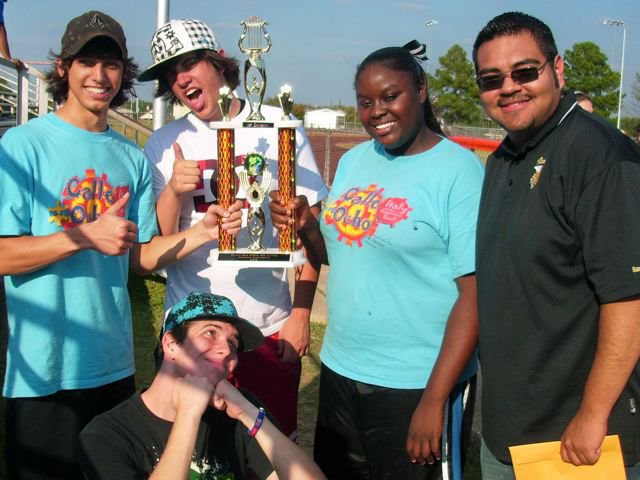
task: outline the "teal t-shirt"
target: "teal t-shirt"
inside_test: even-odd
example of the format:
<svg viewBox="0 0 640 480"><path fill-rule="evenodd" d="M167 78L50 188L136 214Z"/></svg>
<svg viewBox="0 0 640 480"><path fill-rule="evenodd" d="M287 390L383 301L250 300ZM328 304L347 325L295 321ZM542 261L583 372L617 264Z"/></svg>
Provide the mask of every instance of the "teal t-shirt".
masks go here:
<svg viewBox="0 0 640 480"><path fill-rule="evenodd" d="M353 148L342 157L320 221L328 252L330 265L327 296L329 319L320 358L330 369L350 379L386 387L403 389L424 388L440 349L447 320L458 294L455 278L475 272L475 236L477 215L484 168L475 155L450 141L444 139L428 151L415 155L396 157L388 154L380 144L370 141ZM475 359L465 375L475 371Z"/></svg>
<svg viewBox="0 0 640 480"><path fill-rule="evenodd" d="M124 378L134 372L130 303L127 290L128 256L106 256L94 250L85 250L31 273L5 277L9 330L9 337L4 392L5 397L24 397L45 396L63 389L92 388ZM150 169L141 149L110 129L100 133L92 133L64 122L53 113L6 132L0 143L0 236L43 236L73 228L82 223L91 222L126 192L131 193L124 215L138 225L138 242L148 242L157 232Z"/></svg>

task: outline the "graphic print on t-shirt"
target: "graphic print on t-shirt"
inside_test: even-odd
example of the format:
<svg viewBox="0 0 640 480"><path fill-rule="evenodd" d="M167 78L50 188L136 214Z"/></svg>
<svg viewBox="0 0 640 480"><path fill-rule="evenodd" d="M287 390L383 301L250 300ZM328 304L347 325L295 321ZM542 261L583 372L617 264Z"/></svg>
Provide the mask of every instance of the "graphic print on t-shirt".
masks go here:
<svg viewBox="0 0 640 480"><path fill-rule="evenodd" d="M384 224L393 228L397 223L408 218L409 212L413 210L405 198L394 197L384 198L384 188L380 188L375 184L371 184L367 188L353 187L348 190L337 199L326 206L322 214L326 225L333 225L339 234L338 240L344 240L346 244L350 246L355 242L362 248L362 240L366 237L373 237L379 225Z"/></svg>
<svg viewBox="0 0 640 480"><path fill-rule="evenodd" d="M218 171L218 161L214 159L207 160L197 160L198 166L202 173L202 178L193 192L194 209L196 212L205 213L210 205L217 201L218 193L217 177Z"/></svg>
<svg viewBox="0 0 640 480"><path fill-rule="evenodd" d="M61 200L57 200L55 206L48 208L50 217L49 222L54 222L65 230L75 227L83 223L88 223L94 221L129 190L128 185L114 187L109 183L107 174L103 173L98 178L94 169L86 169L84 176L73 176L66 183L61 194ZM124 211L120 210L117 215L124 216Z"/></svg>
<svg viewBox="0 0 640 480"><path fill-rule="evenodd" d="M235 480L236 478L230 467L226 461L218 461L216 458L208 462L206 458L202 458L195 460L196 456L195 452L190 466L188 480Z"/></svg>

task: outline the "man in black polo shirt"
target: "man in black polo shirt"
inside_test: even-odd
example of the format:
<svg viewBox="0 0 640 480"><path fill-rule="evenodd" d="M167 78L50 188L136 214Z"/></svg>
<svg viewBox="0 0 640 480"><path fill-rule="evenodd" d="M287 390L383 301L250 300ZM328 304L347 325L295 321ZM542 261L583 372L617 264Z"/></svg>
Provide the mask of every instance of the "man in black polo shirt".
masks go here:
<svg viewBox="0 0 640 480"><path fill-rule="evenodd" d="M476 38L473 54L482 104L487 114L509 133L506 139L488 160L477 232L477 270L480 329L480 355L483 378L482 418L483 422L483 479L514 478L507 446L555 440L562 440L561 455L565 461L578 465L596 463L605 434L620 434L629 478L640 478L640 193L640 148L606 121L579 108L573 93L563 95L564 66L549 28L539 20L523 13L506 13L491 20Z"/></svg>

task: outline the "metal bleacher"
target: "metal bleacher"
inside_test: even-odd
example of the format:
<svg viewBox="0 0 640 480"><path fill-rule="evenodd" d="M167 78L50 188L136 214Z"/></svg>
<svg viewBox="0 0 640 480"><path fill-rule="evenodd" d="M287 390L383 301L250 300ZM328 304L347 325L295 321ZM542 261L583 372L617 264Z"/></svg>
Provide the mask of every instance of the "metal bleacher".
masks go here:
<svg viewBox="0 0 640 480"><path fill-rule="evenodd" d="M32 66L28 65L25 70L17 71L15 64L0 57L0 134L4 133L7 129L27 122L29 118L46 114L53 109L53 103L49 98L44 80L44 75Z"/></svg>
<svg viewBox="0 0 640 480"><path fill-rule="evenodd" d="M25 70L18 71L15 64L0 57L0 136L9 128L26 123L31 118L42 116L56 109L53 100L46 90L45 74L33 66L35 64L27 64ZM151 129L114 110L109 110L109 117L110 123L115 123L126 128L132 129L146 138L152 133ZM48 63L40 64L49 67ZM138 138L137 134L134 138Z"/></svg>

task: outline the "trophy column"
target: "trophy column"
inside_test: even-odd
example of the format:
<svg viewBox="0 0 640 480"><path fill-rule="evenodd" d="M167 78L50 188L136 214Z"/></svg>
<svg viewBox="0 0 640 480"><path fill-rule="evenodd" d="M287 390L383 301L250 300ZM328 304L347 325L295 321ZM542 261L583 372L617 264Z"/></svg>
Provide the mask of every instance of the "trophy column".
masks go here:
<svg viewBox="0 0 640 480"><path fill-rule="evenodd" d="M234 148L234 142L235 132L233 128L218 128L217 133L218 165L218 199L220 206L226 209L230 208L235 201L236 195L235 181L234 162L235 155ZM219 230L219 248L221 252L235 251L236 247L236 237L221 228Z"/></svg>
<svg viewBox="0 0 640 480"><path fill-rule="evenodd" d="M226 209L230 208L236 200L236 188L234 164L235 152L235 129L229 119L229 112L233 98L229 87L222 87L219 92L219 98L218 102L222 115L222 121L218 122L211 122L211 128L217 128L217 134L218 172L217 171L218 191L218 202L220 206ZM221 228L219 230L219 250L223 252L236 251L236 237ZM215 174L212 178L212 182L215 181Z"/></svg>
<svg viewBox="0 0 640 480"><path fill-rule="evenodd" d="M290 86L284 85L277 96L283 113L283 119L275 123L278 130L278 169L279 191L282 201L286 204L292 201L296 194L296 128L302 126L302 122L298 120L289 120L293 104ZM296 251L297 243L297 233L292 224L285 229L279 232L279 250L282 252L292 252Z"/></svg>

